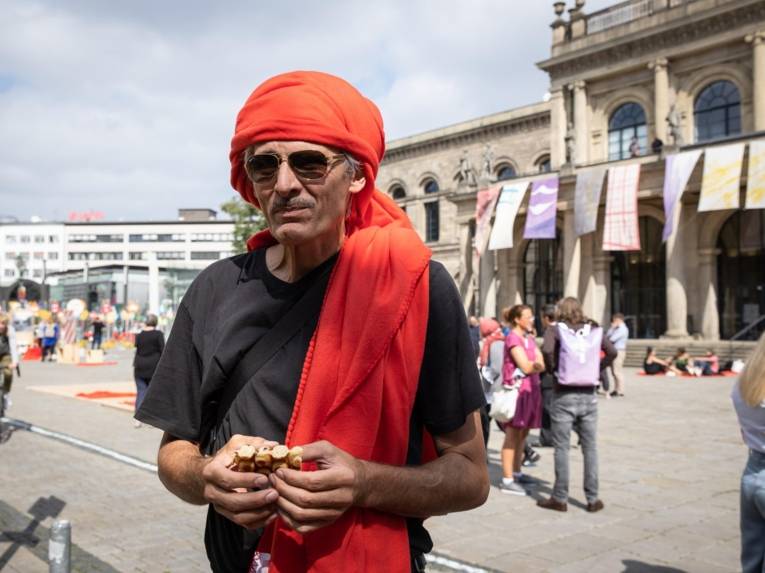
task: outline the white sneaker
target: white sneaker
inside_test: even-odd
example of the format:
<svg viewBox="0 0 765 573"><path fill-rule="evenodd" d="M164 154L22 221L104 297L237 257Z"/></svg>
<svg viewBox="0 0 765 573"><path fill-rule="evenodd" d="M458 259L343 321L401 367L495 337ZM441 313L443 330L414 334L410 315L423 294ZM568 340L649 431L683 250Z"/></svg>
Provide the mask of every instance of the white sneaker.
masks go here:
<svg viewBox="0 0 765 573"><path fill-rule="evenodd" d="M4 406L4 410L8 410L12 405L12 400L9 394L4 394L3 397Z"/></svg>
<svg viewBox="0 0 765 573"><path fill-rule="evenodd" d="M514 481L509 484L506 484L503 482L500 484L499 489L502 493L516 495L524 496L528 495L525 489L517 482Z"/></svg>
<svg viewBox="0 0 765 573"><path fill-rule="evenodd" d="M142 427L142 423L140 421L136 420L135 419L133 424L135 429L136 428L137 429Z"/></svg>

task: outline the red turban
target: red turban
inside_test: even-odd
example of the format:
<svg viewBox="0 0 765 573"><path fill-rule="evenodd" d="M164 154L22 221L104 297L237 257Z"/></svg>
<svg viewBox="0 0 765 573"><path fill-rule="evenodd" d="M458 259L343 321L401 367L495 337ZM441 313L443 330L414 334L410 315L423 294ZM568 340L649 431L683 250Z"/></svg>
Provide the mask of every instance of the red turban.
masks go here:
<svg viewBox="0 0 765 573"><path fill-rule="evenodd" d="M353 195L351 215L346 226L347 235L331 277L318 322L304 362L299 387L285 441L290 446L325 439L359 459L397 466L406 465L410 422L424 348L429 306L429 251L413 230L405 214L391 199L374 188L374 180L384 152L384 136L381 116L375 105L342 79L318 72L294 72L270 78L251 94L238 116L230 153L232 186L249 202L257 204L243 167L243 151L253 143L280 140L318 143L346 151L362 162L367 184L362 191ZM410 570L407 527L404 517L355 506L334 523L306 535L297 534L279 518L267 528L260 543L260 550L271 554L271 573L362 571L369 573L398 573ZM276 242L267 230L248 240L250 250ZM434 453L432 440L424 445L430 454Z"/></svg>
<svg viewBox="0 0 765 573"><path fill-rule="evenodd" d="M350 234L359 228L375 225L382 226L395 222L410 227L407 217L389 197L375 189L374 183L385 149L385 140L382 117L377 107L345 80L325 73L309 71L297 71L283 74L270 78L253 91L238 114L230 154L232 185L247 201L259 207L243 165L243 155L246 148L258 142L273 141L306 141L330 146L347 152L362 163L366 182L364 189L353 196L352 212L345 233ZM267 234L249 246L252 248L270 242Z"/></svg>

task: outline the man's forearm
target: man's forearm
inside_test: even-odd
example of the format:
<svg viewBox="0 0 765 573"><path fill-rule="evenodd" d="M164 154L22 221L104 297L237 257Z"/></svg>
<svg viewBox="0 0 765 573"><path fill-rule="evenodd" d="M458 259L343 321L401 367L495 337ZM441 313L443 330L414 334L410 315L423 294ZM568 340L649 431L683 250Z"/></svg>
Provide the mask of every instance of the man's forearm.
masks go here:
<svg viewBox="0 0 765 573"><path fill-rule="evenodd" d="M186 502L197 505L203 505L207 503L204 497L204 482L201 476L202 469L209 460L200 454L198 447L191 442L166 436L163 440L158 456L158 472L160 480L170 492Z"/></svg>
<svg viewBox="0 0 765 573"><path fill-rule="evenodd" d="M362 478L366 482L362 485L363 493L359 505L381 511L409 517L426 517L471 509L482 504L488 496L489 486L486 468L481 468L465 456L457 453L448 453L425 465L414 467L401 467L384 465L371 462L363 462L364 472Z"/></svg>

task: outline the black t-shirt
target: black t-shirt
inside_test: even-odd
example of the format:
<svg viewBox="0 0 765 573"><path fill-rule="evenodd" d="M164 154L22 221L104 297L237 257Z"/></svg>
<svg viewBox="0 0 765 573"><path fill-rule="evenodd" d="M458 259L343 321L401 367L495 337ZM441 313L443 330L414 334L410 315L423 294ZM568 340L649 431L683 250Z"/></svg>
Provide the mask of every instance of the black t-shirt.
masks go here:
<svg viewBox="0 0 765 573"><path fill-rule="evenodd" d="M137 334L135 340L136 353L134 359L134 376L147 381L151 380L165 345L163 332L156 330L144 330Z"/></svg>
<svg viewBox="0 0 765 573"><path fill-rule="evenodd" d="M196 278L180 305L167 344L137 418L182 439L199 442L203 407L216 395L243 354L280 319L325 270L336 262L335 256L295 283L285 283L271 274L265 265L265 248L214 263ZM455 430L464 424L468 414L485 404L462 303L452 279L441 263L431 262L429 270L430 286L429 314L423 362L411 420L407 464L420 464L423 427L436 436ZM304 359L319 316L304 324L301 330L274 355L239 393L215 433L217 447L221 446L234 434L259 436L283 443L297 392ZM210 505L204 542L214 572L246 571L258 538L220 515ZM412 552L423 553L432 550L432 542L420 519L407 519Z"/></svg>

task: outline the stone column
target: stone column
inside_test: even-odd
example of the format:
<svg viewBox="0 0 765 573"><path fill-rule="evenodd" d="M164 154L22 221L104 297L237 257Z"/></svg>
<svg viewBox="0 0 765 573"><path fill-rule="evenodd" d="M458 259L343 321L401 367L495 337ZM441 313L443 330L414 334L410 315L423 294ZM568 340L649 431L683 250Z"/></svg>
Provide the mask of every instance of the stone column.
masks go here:
<svg viewBox="0 0 765 573"><path fill-rule="evenodd" d="M563 88L551 89L551 167L553 171L557 170L564 164L566 159L565 152L565 144L566 126L567 122Z"/></svg>
<svg viewBox="0 0 765 573"><path fill-rule="evenodd" d="M589 306L592 310L589 317L603 325L608 324L607 320L610 314L610 266L612 258L610 255L602 254L593 258L593 291L589 301Z"/></svg>
<svg viewBox="0 0 765 573"><path fill-rule="evenodd" d="M654 70L654 116L655 136L667 144L667 135L666 118L669 111L668 102L669 87L668 68L668 62L666 58L661 57L648 64L649 69Z"/></svg>
<svg viewBox="0 0 765 573"><path fill-rule="evenodd" d="M720 252L716 249L700 249L698 254L699 260L698 277L700 293L701 315L701 332L704 340L719 340L720 336L719 311L717 301L717 257Z"/></svg>
<svg viewBox="0 0 765 573"><path fill-rule="evenodd" d="M574 93L573 111L575 134L575 142L576 146L574 163L578 165L584 164L588 161L589 149L589 143L587 129L587 100L585 88L585 82L582 80L577 80L568 86Z"/></svg>
<svg viewBox="0 0 765 573"><path fill-rule="evenodd" d="M683 233L680 227L680 216L682 209L682 202L679 202L673 214L675 231L666 241L666 287L667 329L665 336L669 338L680 338L688 336L687 325L687 296L685 288L684 255L682 247L682 237Z"/></svg>
<svg viewBox="0 0 765 573"><path fill-rule="evenodd" d="M497 310L498 313L506 306L511 306L522 303L523 265L518 258L514 248L513 250L508 252L506 264L502 274L503 276L501 287L501 294L499 297L499 304Z"/></svg>
<svg viewBox="0 0 765 573"><path fill-rule="evenodd" d="M746 36L746 41L752 44L753 48L753 99L754 121L754 131L760 131L765 130L765 31L759 31Z"/></svg>
<svg viewBox="0 0 765 573"><path fill-rule="evenodd" d="M576 236L574 222L574 211L572 209L564 212L563 251L563 257L564 267L563 271L564 289L564 296L579 298L579 286L581 270L581 243L580 238Z"/></svg>

